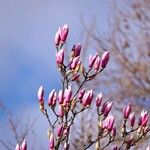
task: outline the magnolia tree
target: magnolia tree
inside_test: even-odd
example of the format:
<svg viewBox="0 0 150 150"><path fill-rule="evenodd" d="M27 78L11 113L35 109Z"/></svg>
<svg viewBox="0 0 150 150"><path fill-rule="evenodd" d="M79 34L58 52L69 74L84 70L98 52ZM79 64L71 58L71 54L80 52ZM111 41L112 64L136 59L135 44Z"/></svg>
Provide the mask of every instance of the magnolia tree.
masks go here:
<svg viewBox="0 0 150 150"><path fill-rule="evenodd" d="M42 85L38 91L38 98L40 109L43 114L46 118L49 124L48 139L49 137L49 150L57 150L61 149L66 150L72 149L72 144L70 140L74 126L77 116L79 115L91 107L95 107L96 111L94 118L97 119L97 124L95 124L96 132L94 137L88 137L88 141L83 149L84 150L89 149L95 147L95 150L103 150L108 148L110 149L117 150L130 149L136 145L139 141L145 137L150 130L150 126L148 124L149 117L147 111L143 110L138 118L132 110L132 106L129 104L123 109L122 120L121 124L120 129L117 130L115 126L115 116L111 113L111 109L113 105L113 102L107 101L104 98L101 91L97 96L92 89L88 90L83 89L86 82L90 82L99 74L104 70L108 62L109 58L109 51L105 51L101 57L97 53L89 56L88 66L86 68L82 63L80 57L81 48L82 48L81 44L74 45L71 50L71 54L69 62L65 62L65 53L64 46L66 42L69 30L68 25L64 25L63 27L59 28L55 36L56 54L56 61L58 69L61 74L62 78L62 88L57 92L54 88L50 93L48 99L47 104L45 104L44 89ZM26 141L23 141L22 145L17 144L16 150L27 150L27 145ZM51 116L53 112L53 117L49 117L48 109L52 110L51 111ZM78 87L75 87L75 83L80 80ZM121 143L116 145L117 140ZM101 144L103 140L106 143ZM150 149L149 145L146 150ZM118 140L118 135L120 137Z"/></svg>

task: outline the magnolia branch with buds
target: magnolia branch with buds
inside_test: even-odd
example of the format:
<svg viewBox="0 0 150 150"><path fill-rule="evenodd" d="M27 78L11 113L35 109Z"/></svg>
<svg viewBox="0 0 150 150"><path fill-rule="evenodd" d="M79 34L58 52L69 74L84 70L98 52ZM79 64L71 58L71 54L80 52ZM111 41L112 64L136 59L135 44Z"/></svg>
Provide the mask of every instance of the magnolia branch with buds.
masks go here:
<svg viewBox="0 0 150 150"><path fill-rule="evenodd" d="M146 111L142 111L139 120L138 125L136 125L135 120L135 114L132 112L130 103L123 111L123 116L124 120L121 127L121 132L116 130L115 123L115 117L111 113L111 109L113 105L113 102L105 101L101 91L97 96L94 96L94 91L91 89L86 91L83 87L84 87L85 83L90 81L104 70L109 60L109 51L105 51L101 58L97 53L93 55L90 54L87 68L84 67L80 58L80 54L82 47L80 43L73 46L71 50L71 54L69 63L65 63L65 51L64 46L66 42L69 31L68 25L64 25L63 27L59 28L55 36L56 54L56 60L57 66L59 71L62 76L62 89L57 92L54 88L49 95L47 104L48 108L46 107L45 102L45 92L43 86L40 87L38 91L38 99L41 112L43 113L47 120L50 128L48 132L49 142L49 150L58 150L60 149L67 150L71 149L70 137L71 135L71 129L75 123L77 116L91 107L94 102L97 112L94 118L97 118L97 131L95 139L90 138L89 141L83 149L84 150L91 148L94 144L96 150L103 150L109 146L112 145L114 150L118 150L129 149L135 145L138 141L145 137L150 130L148 123L149 117ZM113 146L115 142L120 132L121 136L122 142L120 145ZM47 109L50 109L56 119L53 122L48 113ZM76 90L73 85L79 80L79 86ZM20 147L17 145L15 150L27 150ZM102 146L101 142L104 138L107 142ZM147 150L150 148L148 146ZM132 135L136 134L136 136Z"/></svg>

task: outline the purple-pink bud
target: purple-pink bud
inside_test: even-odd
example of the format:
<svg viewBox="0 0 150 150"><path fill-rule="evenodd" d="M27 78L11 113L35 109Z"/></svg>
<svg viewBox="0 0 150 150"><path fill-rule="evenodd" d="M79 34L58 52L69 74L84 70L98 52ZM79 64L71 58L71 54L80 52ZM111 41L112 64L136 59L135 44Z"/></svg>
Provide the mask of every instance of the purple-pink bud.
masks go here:
<svg viewBox="0 0 150 150"><path fill-rule="evenodd" d="M84 95L85 91L85 89L83 89L79 91L78 99L80 100L80 103L82 103L82 99Z"/></svg>
<svg viewBox="0 0 150 150"><path fill-rule="evenodd" d="M39 86L41 87L38 89L38 101L40 102L44 102L44 91L43 86Z"/></svg>
<svg viewBox="0 0 150 150"><path fill-rule="evenodd" d="M20 147L18 143L17 144L15 150L20 150Z"/></svg>
<svg viewBox="0 0 150 150"><path fill-rule="evenodd" d="M102 92L101 92L97 95L96 100L96 106L99 107L100 107L103 97Z"/></svg>
<svg viewBox="0 0 150 150"><path fill-rule="evenodd" d="M67 90L67 87L64 92L64 102L65 104L70 102L72 95L72 89L70 85Z"/></svg>
<svg viewBox="0 0 150 150"><path fill-rule="evenodd" d="M53 133L51 133L49 141L49 147L50 149L54 149L54 137Z"/></svg>
<svg viewBox="0 0 150 150"><path fill-rule="evenodd" d="M63 91L61 89L58 94L58 100L59 104L63 104L64 99L63 96Z"/></svg>
<svg viewBox="0 0 150 150"><path fill-rule="evenodd" d="M130 122L130 124L133 128L135 121L135 114L133 113L132 112L129 116Z"/></svg>
<svg viewBox="0 0 150 150"><path fill-rule="evenodd" d="M84 107L85 105L85 107L91 104L93 96L93 91L91 90L86 93L84 95L82 99L82 103Z"/></svg>
<svg viewBox="0 0 150 150"><path fill-rule="evenodd" d="M141 115L139 119L139 125L142 125L144 128L146 126L149 118L147 111L143 110L141 113Z"/></svg>
<svg viewBox="0 0 150 150"><path fill-rule="evenodd" d="M60 65L62 65L64 61L64 49L62 49L57 52L56 53L56 63Z"/></svg>
<svg viewBox="0 0 150 150"><path fill-rule="evenodd" d="M70 66L71 69L75 69L80 60L80 57L79 56L74 58L73 59Z"/></svg>
<svg viewBox="0 0 150 150"><path fill-rule="evenodd" d="M59 118L60 117L63 117L64 116L64 112L62 106L60 104L58 110L59 108L58 113Z"/></svg>
<svg viewBox="0 0 150 150"><path fill-rule="evenodd" d="M55 44L57 47L60 43L60 39L61 41L60 36L60 30L58 30L55 35Z"/></svg>
<svg viewBox="0 0 150 150"><path fill-rule="evenodd" d="M61 30L60 37L61 41L64 42L66 41L68 35L69 29L68 25L66 24L59 30Z"/></svg>
<svg viewBox="0 0 150 150"><path fill-rule="evenodd" d="M73 52L73 56L71 57L78 57L80 54L82 46L79 42L78 44L73 46L72 50Z"/></svg>
<svg viewBox="0 0 150 150"><path fill-rule="evenodd" d="M92 54L90 54L89 59L89 68L92 68L94 64L96 59L98 56L97 52L93 57Z"/></svg>
<svg viewBox="0 0 150 150"><path fill-rule="evenodd" d="M61 137L63 133L64 127L63 123L61 124L60 124L57 130L57 136L60 137Z"/></svg>
<svg viewBox="0 0 150 150"><path fill-rule="evenodd" d="M108 62L109 58L109 51L107 51L103 53L100 64L101 68L105 68Z"/></svg>
<svg viewBox="0 0 150 150"><path fill-rule="evenodd" d="M115 120L114 116L110 115L112 116L108 116L105 121L103 128L105 128L109 131L112 131L114 123L114 118Z"/></svg>
<svg viewBox="0 0 150 150"><path fill-rule="evenodd" d="M99 70L100 64L100 57L98 56L95 61L94 66L94 68L96 71Z"/></svg>
<svg viewBox="0 0 150 150"><path fill-rule="evenodd" d="M57 98L55 89L54 89L50 92L48 100L48 105L51 106L55 106L56 104L56 100Z"/></svg>
<svg viewBox="0 0 150 150"><path fill-rule="evenodd" d="M20 147L21 150L27 150L27 143L25 139L24 139Z"/></svg>
<svg viewBox="0 0 150 150"><path fill-rule="evenodd" d="M107 117L112 107L113 102L108 102L110 101L106 102L105 102L102 107L101 111L105 117Z"/></svg>
<svg viewBox="0 0 150 150"><path fill-rule="evenodd" d="M126 108L125 107L123 111L124 115L124 118L127 119L128 119L129 116L131 112L131 105L129 104Z"/></svg>
<svg viewBox="0 0 150 150"><path fill-rule="evenodd" d="M93 92L92 88L89 92L88 90L89 96L88 105L91 105L93 97Z"/></svg>

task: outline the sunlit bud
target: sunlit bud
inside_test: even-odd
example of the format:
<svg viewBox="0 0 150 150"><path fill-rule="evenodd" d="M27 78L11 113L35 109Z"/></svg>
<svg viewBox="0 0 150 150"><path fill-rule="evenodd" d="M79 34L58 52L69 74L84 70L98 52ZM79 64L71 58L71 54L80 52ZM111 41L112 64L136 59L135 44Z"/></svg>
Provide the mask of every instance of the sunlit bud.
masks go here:
<svg viewBox="0 0 150 150"><path fill-rule="evenodd" d="M79 55L78 57L73 58L73 59L70 66L71 69L75 69L80 59Z"/></svg>
<svg viewBox="0 0 150 150"><path fill-rule="evenodd" d="M131 105L129 104L126 108L125 107L123 111L124 115L124 118L127 119L128 119L129 116L131 112Z"/></svg>
<svg viewBox="0 0 150 150"><path fill-rule="evenodd" d="M100 64L101 68L105 68L108 62L109 58L109 51L107 51L103 53Z"/></svg>
<svg viewBox="0 0 150 150"><path fill-rule="evenodd" d="M61 89L58 94L58 100L59 104L63 104L64 99L63 98L63 91Z"/></svg>
<svg viewBox="0 0 150 150"><path fill-rule="evenodd" d="M136 114L132 113L129 115L130 124L133 128L135 121L135 115Z"/></svg>
<svg viewBox="0 0 150 150"><path fill-rule="evenodd" d="M108 116L105 120L103 127L104 128L108 130L108 131L112 131L114 123L114 118L115 120L114 116L110 115L111 116Z"/></svg>
<svg viewBox="0 0 150 150"><path fill-rule="evenodd" d="M146 149L146 150L150 150L150 146L149 145Z"/></svg>
<svg viewBox="0 0 150 150"><path fill-rule="evenodd" d="M105 102L102 107L101 111L105 117L107 117L112 107L113 102L108 102L110 101L106 102Z"/></svg>
<svg viewBox="0 0 150 150"><path fill-rule="evenodd" d="M20 150L20 147L18 143L17 144L15 150Z"/></svg>
<svg viewBox="0 0 150 150"><path fill-rule="evenodd" d="M57 136L60 137L61 137L63 133L63 129L64 127L63 123L61 124L60 124L57 130Z"/></svg>
<svg viewBox="0 0 150 150"><path fill-rule="evenodd" d="M72 94L72 89L70 85L67 90L67 87L64 92L64 102L65 104L70 102Z"/></svg>
<svg viewBox="0 0 150 150"><path fill-rule="evenodd" d="M53 149L54 147L54 136L52 132L49 140L49 148Z"/></svg>
<svg viewBox="0 0 150 150"><path fill-rule="evenodd" d="M65 141L64 145L64 149L62 150L69 150L70 144L71 143L66 143Z"/></svg>
<svg viewBox="0 0 150 150"><path fill-rule="evenodd" d="M21 147L20 145L21 150L27 150L27 143L25 139L24 140L21 145Z"/></svg>
<svg viewBox="0 0 150 150"><path fill-rule="evenodd" d="M69 30L69 28L67 24L65 24L61 29L60 38L62 42L65 42L66 41Z"/></svg>
<svg viewBox="0 0 150 150"><path fill-rule="evenodd" d="M64 49L62 49L57 52L56 53L56 63L60 65L62 65L64 61Z"/></svg>
<svg viewBox="0 0 150 150"><path fill-rule="evenodd" d="M80 75L81 74L77 74L77 73L72 76L72 81L75 81L79 79Z"/></svg>
<svg viewBox="0 0 150 150"><path fill-rule="evenodd" d="M112 150L118 150L118 147L116 146L112 148L114 149Z"/></svg>
<svg viewBox="0 0 150 150"><path fill-rule="evenodd" d="M86 106L90 105L93 97L93 91L91 90L86 93L84 95L82 99L82 102L83 106L87 107Z"/></svg>
<svg viewBox="0 0 150 150"><path fill-rule="evenodd" d="M60 36L60 30L58 30L55 35L55 44L57 47L60 43L60 39L61 41Z"/></svg>
<svg viewBox="0 0 150 150"><path fill-rule="evenodd" d="M57 97L56 96L56 92L54 88L50 93L49 96L48 101L48 105L51 106L55 106L56 105L56 101Z"/></svg>
<svg viewBox="0 0 150 150"><path fill-rule="evenodd" d="M89 68L92 68L94 64L96 59L98 56L97 52L93 57L92 54L90 54L89 59Z"/></svg>
<svg viewBox="0 0 150 150"><path fill-rule="evenodd" d="M44 91L43 86L40 86L39 90L38 88L38 100L39 102L43 102L44 100Z"/></svg>
<svg viewBox="0 0 150 150"><path fill-rule="evenodd" d="M116 127L113 127L112 130L112 136L115 137L116 135Z"/></svg>
<svg viewBox="0 0 150 150"><path fill-rule="evenodd" d="M81 89L79 92L78 98L80 101L80 103L82 103L82 99L84 95L85 91L85 89Z"/></svg>
<svg viewBox="0 0 150 150"><path fill-rule="evenodd" d="M88 90L89 96L88 105L92 105L91 104L93 97L93 91L92 88L89 92Z"/></svg>
<svg viewBox="0 0 150 150"><path fill-rule="evenodd" d="M102 92L101 92L97 95L96 100L96 106L99 107L100 107L103 97Z"/></svg>
<svg viewBox="0 0 150 150"><path fill-rule="evenodd" d="M58 113L59 117L63 117L64 116L64 112L62 107L63 106L59 105L59 112Z"/></svg>
<svg viewBox="0 0 150 150"><path fill-rule="evenodd" d="M100 57L98 56L95 61L94 66L94 68L96 71L99 70L100 64Z"/></svg>
<svg viewBox="0 0 150 150"><path fill-rule="evenodd" d="M141 115L139 119L139 125L142 125L144 128L146 126L149 118L147 111L143 110L141 113Z"/></svg>

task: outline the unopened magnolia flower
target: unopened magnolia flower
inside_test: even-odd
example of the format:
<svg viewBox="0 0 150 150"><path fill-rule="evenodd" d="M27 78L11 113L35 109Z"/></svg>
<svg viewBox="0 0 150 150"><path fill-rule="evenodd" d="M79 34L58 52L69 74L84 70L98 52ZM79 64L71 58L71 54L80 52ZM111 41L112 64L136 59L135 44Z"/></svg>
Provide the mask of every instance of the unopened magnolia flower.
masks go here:
<svg viewBox="0 0 150 150"><path fill-rule="evenodd" d="M131 113L129 117L131 127L132 126L133 128L135 121L135 114L133 113Z"/></svg>
<svg viewBox="0 0 150 150"><path fill-rule="evenodd" d="M108 102L110 101L106 102L105 102L102 107L101 111L105 117L107 117L112 107L113 103L114 102Z"/></svg>
<svg viewBox="0 0 150 150"><path fill-rule="evenodd" d="M56 61L58 65L62 65L64 61L64 49L62 49L57 52L56 53Z"/></svg>
<svg viewBox="0 0 150 150"><path fill-rule="evenodd" d="M89 106L91 104L93 97L93 93L92 88L91 90L84 94L84 95L82 99L82 103L84 107Z"/></svg>
<svg viewBox="0 0 150 150"><path fill-rule="evenodd" d="M124 114L124 118L127 119L128 119L129 116L131 112L131 105L129 104L128 106L124 108L123 112Z"/></svg>
<svg viewBox="0 0 150 150"><path fill-rule="evenodd" d="M146 126L149 118L147 111L143 110L141 113L141 115L139 119L139 125L143 126L144 128Z"/></svg>
<svg viewBox="0 0 150 150"><path fill-rule="evenodd" d="M72 87L70 85L69 87L65 89L64 94L64 104L66 104L70 102L72 95Z"/></svg>
<svg viewBox="0 0 150 150"><path fill-rule="evenodd" d="M79 42L78 44L73 46L72 51L72 57L76 57L80 56L81 48L82 46Z"/></svg>
<svg viewBox="0 0 150 150"><path fill-rule="evenodd" d="M100 66L100 61L101 61L99 56L98 56L95 61L94 64L94 68L96 71L99 70Z"/></svg>
<svg viewBox="0 0 150 150"><path fill-rule="evenodd" d="M44 91L43 86L40 86L39 90L38 88L38 100L39 102L43 102L44 100Z"/></svg>
<svg viewBox="0 0 150 150"><path fill-rule="evenodd" d="M56 104L56 102L57 98L55 89L54 89L50 92L48 100L48 105L51 106L55 106Z"/></svg>
<svg viewBox="0 0 150 150"><path fill-rule="evenodd" d="M70 65L71 70L72 69L75 69L77 66L80 60L80 59L79 55L78 57L74 57Z"/></svg>
<svg viewBox="0 0 150 150"><path fill-rule="evenodd" d="M58 94L58 100L59 104L63 104L64 99L63 95L63 91L61 89Z"/></svg>
<svg viewBox="0 0 150 150"><path fill-rule="evenodd" d="M104 128L108 130L108 131L112 131L114 123L114 121L115 117L111 115L109 116L105 119L105 121L103 127Z"/></svg>
<svg viewBox="0 0 150 150"><path fill-rule="evenodd" d="M60 124L57 130L57 136L60 137L61 137L63 133L64 127L63 123L61 124Z"/></svg>
<svg viewBox="0 0 150 150"><path fill-rule="evenodd" d="M105 68L109 60L110 55L109 57L109 51L107 51L103 53L100 64L101 68Z"/></svg>
<svg viewBox="0 0 150 150"><path fill-rule="evenodd" d="M59 117L63 117L64 115L64 111L61 105L59 105L58 110L58 115Z"/></svg>
<svg viewBox="0 0 150 150"><path fill-rule="evenodd" d="M25 139L24 139L20 147L18 143L17 144L15 150L27 150L27 143Z"/></svg>
<svg viewBox="0 0 150 150"><path fill-rule="evenodd" d="M54 137L53 133L51 133L49 141L49 147L50 149L54 149Z"/></svg>
<svg viewBox="0 0 150 150"><path fill-rule="evenodd" d="M82 99L84 95L85 91L85 89L81 89L79 92L78 98L80 101L80 103L82 103Z"/></svg>
<svg viewBox="0 0 150 150"><path fill-rule="evenodd" d="M96 100L96 106L99 107L100 107L103 97L102 92L101 92L97 95Z"/></svg>
<svg viewBox="0 0 150 150"><path fill-rule="evenodd" d="M57 47L60 43L61 38L60 37L60 30L58 30L55 35L55 44Z"/></svg>
<svg viewBox="0 0 150 150"><path fill-rule="evenodd" d="M97 52L93 57L92 54L90 54L89 59L89 68L92 68L95 62L97 57L98 57L98 56Z"/></svg>

